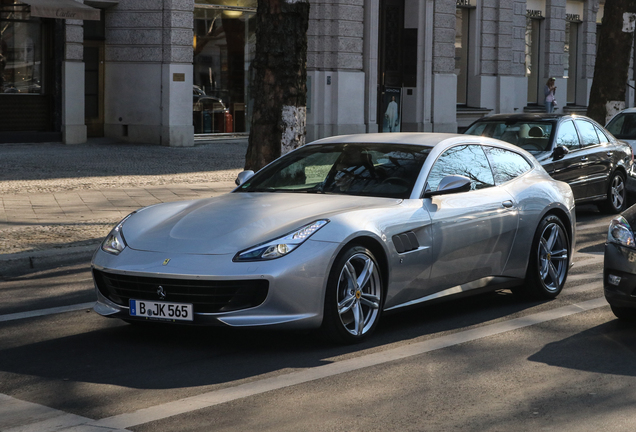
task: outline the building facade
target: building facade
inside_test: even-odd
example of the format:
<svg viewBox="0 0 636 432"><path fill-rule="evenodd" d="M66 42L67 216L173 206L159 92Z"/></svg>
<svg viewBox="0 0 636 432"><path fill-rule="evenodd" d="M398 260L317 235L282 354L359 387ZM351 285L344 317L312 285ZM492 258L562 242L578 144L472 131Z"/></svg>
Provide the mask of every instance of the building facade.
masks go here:
<svg viewBox="0 0 636 432"><path fill-rule="evenodd" d="M0 0L2 91L0 95L0 142L59 140L69 144L85 142L88 137L104 136L130 142L175 146L192 146L196 135L247 134L251 123L250 67L255 48L256 0L45 0ZM483 115L543 110L543 88L548 77L556 77L558 110L585 113L593 76L598 31L604 8L597 0L311 0L307 63L308 73L307 141L327 136L350 133L412 131L458 132ZM631 66L625 106L634 106L634 70Z"/></svg>

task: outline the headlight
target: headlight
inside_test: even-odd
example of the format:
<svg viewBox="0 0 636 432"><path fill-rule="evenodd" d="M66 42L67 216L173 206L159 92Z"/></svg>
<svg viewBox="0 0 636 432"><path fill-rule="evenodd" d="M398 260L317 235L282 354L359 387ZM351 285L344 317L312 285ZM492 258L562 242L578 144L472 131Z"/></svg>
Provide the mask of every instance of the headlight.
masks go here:
<svg viewBox="0 0 636 432"><path fill-rule="evenodd" d="M125 221L136 212L133 212L120 221L111 231L101 245L101 249L106 252L112 254L117 255L122 252L126 245L122 232L122 227Z"/></svg>
<svg viewBox="0 0 636 432"><path fill-rule="evenodd" d="M633 232L629 224L623 216L618 216L611 221L609 227L608 232L608 236L607 241L610 243L615 243L624 246L634 248L636 247L636 243Z"/></svg>
<svg viewBox="0 0 636 432"><path fill-rule="evenodd" d="M286 255L295 249L317 231L329 222L328 220L318 220L286 235L268 242L238 253L233 260L236 261L245 261L268 260L275 259Z"/></svg>

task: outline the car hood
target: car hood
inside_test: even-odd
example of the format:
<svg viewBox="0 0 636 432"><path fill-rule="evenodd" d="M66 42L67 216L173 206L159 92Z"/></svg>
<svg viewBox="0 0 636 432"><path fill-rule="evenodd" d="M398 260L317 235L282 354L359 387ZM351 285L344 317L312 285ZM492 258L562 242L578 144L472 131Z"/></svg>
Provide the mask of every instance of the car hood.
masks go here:
<svg viewBox="0 0 636 432"><path fill-rule="evenodd" d="M334 195L299 194L283 193L232 193L221 196L207 199L160 204L142 209L129 218L123 225L122 232L128 247L137 250L177 253L204 254L234 254L240 251L284 235L313 221L354 209L382 207L393 207L402 201L396 199Z"/></svg>

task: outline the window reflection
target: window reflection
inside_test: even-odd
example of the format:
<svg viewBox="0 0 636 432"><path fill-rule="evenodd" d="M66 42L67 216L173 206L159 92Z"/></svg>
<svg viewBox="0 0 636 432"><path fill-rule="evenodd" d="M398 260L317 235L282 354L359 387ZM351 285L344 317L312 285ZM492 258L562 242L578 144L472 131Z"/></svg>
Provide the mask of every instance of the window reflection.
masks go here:
<svg viewBox="0 0 636 432"><path fill-rule="evenodd" d="M194 18L194 31L193 48L194 52L193 71L193 122L196 133L224 133L249 131L249 68L255 53L255 21L256 1L246 1L232 2L232 6L226 6L219 1L203 0L196 0Z"/></svg>
<svg viewBox="0 0 636 432"><path fill-rule="evenodd" d="M530 170L533 166L522 156L509 150L493 147L485 147L485 151L493 169L495 181L498 185L513 179Z"/></svg>
<svg viewBox="0 0 636 432"><path fill-rule="evenodd" d="M0 5L0 92L4 93L25 94L42 94L42 74L41 25L39 19L31 19L28 5L18 4L12 0L1 0Z"/></svg>
<svg viewBox="0 0 636 432"><path fill-rule="evenodd" d="M636 139L636 113L629 113L627 114L620 114L613 118L607 127L607 130L617 138L622 139Z"/></svg>
<svg viewBox="0 0 636 432"><path fill-rule="evenodd" d="M451 175L459 175L467 177L471 180L471 190L474 190L494 186L494 178L488 161L481 146L477 145L460 145L447 150L443 153L435 163L431 171L427 180L427 190L436 192L440 182L444 177Z"/></svg>
<svg viewBox="0 0 636 432"><path fill-rule="evenodd" d="M577 120L576 123L578 128L581 135L581 144L584 148L586 146L597 145L600 143L599 138L597 134L593 125L587 121Z"/></svg>
<svg viewBox="0 0 636 432"><path fill-rule="evenodd" d="M571 151L580 148L580 144L578 135L576 130L572 121L566 121L560 125L557 134L555 144L557 146L564 146Z"/></svg>

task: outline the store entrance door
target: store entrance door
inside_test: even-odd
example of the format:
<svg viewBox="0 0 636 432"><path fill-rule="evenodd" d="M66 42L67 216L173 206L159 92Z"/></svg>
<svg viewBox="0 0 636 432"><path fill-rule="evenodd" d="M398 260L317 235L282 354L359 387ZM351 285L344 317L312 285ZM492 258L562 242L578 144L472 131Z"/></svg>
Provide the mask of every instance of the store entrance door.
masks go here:
<svg viewBox="0 0 636 432"><path fill-rule="evenodd" d="M104 137L104 105L103 101L104 97L104 85L103 81L104 71L104 41L85 41L84 46L85 80L85 118L88 137Z"/></svg>
<svg viewBox="0 0 636 432"><path fill-rule="evenodd" d="M402 88L404 84L404 60L403 56L404 34L404 0L380 0L380 18L378 76L378 128L380 132L401 132L401 126Z"/></svg>

